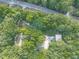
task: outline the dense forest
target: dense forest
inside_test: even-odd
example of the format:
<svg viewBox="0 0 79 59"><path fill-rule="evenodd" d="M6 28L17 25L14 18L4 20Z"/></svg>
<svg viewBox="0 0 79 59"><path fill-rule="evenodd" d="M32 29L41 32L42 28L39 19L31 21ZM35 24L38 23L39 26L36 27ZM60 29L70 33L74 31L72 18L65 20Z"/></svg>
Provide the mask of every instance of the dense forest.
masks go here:
<svg viewBox="0 0 79 59"><path fill-rule="evenodd" d="M0 59L79 59L79 41L78 43L79 39L79 20L76 20L71 17L68 17L62 14L49 14L39 11L32 9L27 9L29 8L23 9L22 9L19 7L9 7L8 5L4 4L0 4ZM65 13L72 9L69 9L72 7L76 9L74 10L73 10L72 15L74 15L78 17L79 15L79 0L27 0L25 1L41 5L48 8L57 10L58 11ZM49 36L53 36L57 34L58 33L62 35L62 40L60 41L56 41L55 38L52 40L48 49L45 49L42 47L41 46L43 43L45 39L45 35ZM19 39L21 39L22 37L22 44L17 44Z"/></svg>

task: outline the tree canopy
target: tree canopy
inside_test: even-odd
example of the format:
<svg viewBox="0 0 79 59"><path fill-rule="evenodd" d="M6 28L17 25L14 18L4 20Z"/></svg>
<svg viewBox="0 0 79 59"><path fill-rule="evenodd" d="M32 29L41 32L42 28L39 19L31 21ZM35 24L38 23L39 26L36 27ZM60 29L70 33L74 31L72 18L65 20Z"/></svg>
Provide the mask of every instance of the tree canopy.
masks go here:
<svg viewBox="0 0 79 59"><path fill-rule="evenodd" d="M0 5L0 21L1 19L0 24L0 59L78 59L79 57L79 42L78 44L79 38L79 24L77 20L73 19L63 15L64 14L46 14L39 11L27 9L23 10L19 8L13 8L6 6ZM55 40L50 43L50 46L48 50L45 50L40 47L45 39L45 35L52 36L53 36L57 33L63 34L62 35L63 37L62 42L58 42L62 44L61 46L58 46L56 41ZM17 47L14 42L15 42L15 38L19 33L23 33L24 38L23 41L22 47ZM56 0L54 1L58 1L60 0ZM63 0L61 0L63 2L64 4ZM29 23L29 25L26 24ZM66 0L69 1L71 0ZM53 1L55 0L51 0Z"/></svg>

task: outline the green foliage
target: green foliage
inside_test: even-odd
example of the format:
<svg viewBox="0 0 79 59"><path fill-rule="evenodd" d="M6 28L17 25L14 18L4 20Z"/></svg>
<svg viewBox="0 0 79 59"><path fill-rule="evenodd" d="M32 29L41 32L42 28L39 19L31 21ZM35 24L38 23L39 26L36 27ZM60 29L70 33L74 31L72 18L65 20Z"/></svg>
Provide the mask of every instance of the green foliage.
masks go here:
<svg viewBox="0 0 79 59"><path fill-rule="evenodd" d="M73 3L73 0L26 0L28 1L24 0L27 2L32 3L46 7L52 9L56 10L60 12L65 13L70 10Z"/></svg>
<svg viewBox="0 0 79 59"><path fill-rule="evenodd" d="M74 0L74 6L78 8L79 8L79 0Z"/></svg>
<svg viewBox="0 0 79 59"><path fill-rule="evenodd" d="M71 11L72 16L74 16L79 17L79 9L74 9L72 13Z"/></svg>
<svg viewBox="0 0 79 59"><path fill-rule="evenodd" d="M0 59L78 59L79 57L79 45L78 41L79 37L79 25L78 21L74 20L71 18L69 18L61 14L45 14L41 12L34 10L36 11L32 10L27 10L29 9L24 10L17 8L11 8L3 6L1 7L0 8L0 21L1 19L0 24ZM52 41L50 44L50 46L48 50L44 50L39 47L42 45L42 44L45 38L44 35L56 35L54 34L58 33L62 34L63 38L62 40L64 41L60 42ZM23 34L25 38L23 39L23 43L22 47L19 47L15 46L14 42L15 40L16 35L20 33L24 33ZM68 2L63 2L65 0L61 0L63 3L67 3ZM59 2L59 0L51 0L54 1ZM41 4L45 6L47 5L43 2L44 4ZM29 23L30 25L25 24L25 23ZM49 4L49 1L47 0L44 2L48 1ZM40 0L39 0L40 3L41 0ZM66 1L71 1L69 0L68 0ZM56 8L59 9L59 7ZM36 1L35 3L37 3ZM69 2L68 4L70 4ZM57 6L59 6L58 4ZM45 1L43 0L42 0L43 1ZM60 4L61 6L61 3ZM58 44L60 45L57 45Z"/></svg>

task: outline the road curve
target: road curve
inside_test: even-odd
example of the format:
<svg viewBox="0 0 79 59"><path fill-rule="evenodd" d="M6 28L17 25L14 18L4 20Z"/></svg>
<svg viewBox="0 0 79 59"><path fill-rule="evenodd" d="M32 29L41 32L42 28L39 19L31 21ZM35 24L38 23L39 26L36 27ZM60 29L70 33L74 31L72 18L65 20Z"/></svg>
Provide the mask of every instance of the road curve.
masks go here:
<svg viewBox="0 0 79 59"><path fill-rule="evenodd" d="M17 0L16 1L8 0L0 0L0 3L3 3L11 5L16 5L20 6L24 9L25 8L29 8L41 11L42 12L48 13L51 14L61 14L63 13L60 13L56 11L46 8L47 7L38 6L34 4L29 3L21 1L17 1ZM71 16L69 13L69 11L67 14L62 14L69 17L70 17L76 20L78 20L79 18L79 17Z"/></svg>
<svg viewBox="0 0 79 59"><path fill-rule="evenodd" d="M5 0L0 0L0 3L6 3L12 5L17 5L22 7L23 8L30 8L38 10L46 13L51 13L49 14L56 13L54 14L59 13L53 10L51 10L47 8L35 5L36 4L26 3L28 2L17 1Z"/></svg>

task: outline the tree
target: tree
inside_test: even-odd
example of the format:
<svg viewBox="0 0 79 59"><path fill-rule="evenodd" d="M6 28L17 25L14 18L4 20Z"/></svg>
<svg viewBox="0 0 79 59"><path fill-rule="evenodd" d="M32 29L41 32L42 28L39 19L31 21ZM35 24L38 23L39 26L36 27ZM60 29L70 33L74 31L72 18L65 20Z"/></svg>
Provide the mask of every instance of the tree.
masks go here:
<svg viewBox="0 0 79 59"><path fill-rule="evenodd" d="M74 6L78 8L79 8L79 0L74 0Z"/></svg>

